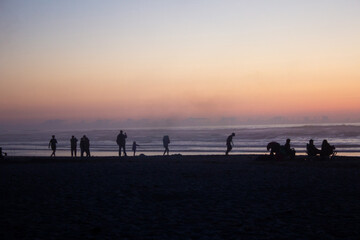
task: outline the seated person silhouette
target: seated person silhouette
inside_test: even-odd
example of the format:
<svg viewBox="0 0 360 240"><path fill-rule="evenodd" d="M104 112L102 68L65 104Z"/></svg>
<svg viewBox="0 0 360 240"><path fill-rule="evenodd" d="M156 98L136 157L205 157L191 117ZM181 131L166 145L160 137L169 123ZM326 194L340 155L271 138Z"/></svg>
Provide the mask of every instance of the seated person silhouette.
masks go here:
<svg viewBox="0 0 360 240"><path fill-rule="evenodd" d="M325 158L329 158L331 154L333 157L336 153L335 150L335 146L329 144L326 139L324 140L323 140L321 149L320 154L321 157Z"/></svg>
<svg viewBox="0 0 360 240"><path fill-rule="evenodd" d="M308 145L307 143L306 148L308 156L313 157L314 157L319 154L320 154L321 151L315 147L317 146L314 145L314 143L313 139L310 139Z"/></svg>
<svg viewBox="0 0 360 240"><path fill-rule="evenodd" d="M1 146L0 148L0 159L3 159L6 155L7 157L7 153L3 152Z"/></svg>
<svg viewBox="0 0 360 240"><path fill-rule="evenodd" d="M288 157L290 157L290 159L293 159L295 156L296 152L294 148L291 148L290 143L291 140L289 139L287 139L285 145L283 146L283 150Z"/></svg>

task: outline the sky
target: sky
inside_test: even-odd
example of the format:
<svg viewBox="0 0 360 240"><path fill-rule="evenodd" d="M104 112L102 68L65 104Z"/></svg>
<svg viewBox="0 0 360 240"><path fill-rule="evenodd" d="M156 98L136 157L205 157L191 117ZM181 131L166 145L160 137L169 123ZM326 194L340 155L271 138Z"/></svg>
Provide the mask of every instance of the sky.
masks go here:
<svg viewBox="0 0 360 240"><path fill-rule="evenodd" d="M232 0L130 1L61 0L57 1L37 0L28 1L2 0L0 6L0 124L60 121L91 122L106 121L165 121L169 119L204 119L211 121L234 119L234 122L261 123L269 119L283 119L301 121L345 121L360 122L360 1L323 0L313 1L258 0L250 1Z"/></svg>

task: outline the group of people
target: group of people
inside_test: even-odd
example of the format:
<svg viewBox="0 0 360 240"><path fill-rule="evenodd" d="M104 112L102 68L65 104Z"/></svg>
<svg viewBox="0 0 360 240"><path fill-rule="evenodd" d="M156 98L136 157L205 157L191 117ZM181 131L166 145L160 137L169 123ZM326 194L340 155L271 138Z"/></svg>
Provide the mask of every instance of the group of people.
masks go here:
<svg viewBox="0 0 360 240"><path fill-rule="evenodd" d="M119 147L119 157L121 157L123 151L124 156L127 156L126 149L126 144L127 134L121 130L120 129L120 133L117 135L116 142ZM89 138L85 135L80 139L80 144L81 156L82 158L86 152L86 157L90 157L90 142ZM77 144L78 140L76 137L72 136L70 140L71 152L71 157L76 157L77 155ZM55 157L57 147L57 143L58 143L54 135L53 134L51 139L50 139L48 147L52 149L52 153L51 153L50 157ZM168 156L169 154L169 148L170 140L169 136L165 135L163 138L163 145L165 149L163 155L167 154ZM141 146L137 144L136 141L133 141L132 148L133 154L135 157L136 153L137 147Z"/></svg>
<svg viewBox="0 0 360 240"><path fill-rule="evenodd" d="M314 146L314 142L311 138L309 141L309 142L306 147L308 156L313 157L319 155L322 157L328 157L333 154L335 153L335 146L329 144L327 140L323 140L322 144L321 149L317 149L315 145Z"/></svg>
<svg viewBox="0 0 360 240"><path fill-rule="evenodd" d="M83 136L80 140L80 147L81 157L84 157L84 153L86 157L90 157L90 142L89 138L85 135L83 135ZM70 140L71 151L71 155L72 157L76 157L77 155L77 144L78 140L76 137L72 136ZM51 153L50 157L55 157L57 147L57 143L58 143L55 137L55 135L52 135L52 138L50 139L48 147L52 149L52 155Z"/></svg>
<svg viewBox="0 0 360 240"><path fill-rule="evenodd" d="M116 142L119 147L119 157L121 157L121 154L123 150L124 156L127 156L126 149L126 142L127 134L120 130L120 132L117 137ZM169 154L169 149L170 139L168 135L165 135L163 138L163 145L165 149L163 155L167 154L168 156ZM137 147L141 146L137 144L134 140L132 146L133 156L137 155L136 154Z"/></svg>
<svg viewBox="0 0 360 240"><path fill-rule="evenodd" d="M291 148L290 144L291 140L287 139L285 144L281 145L277 142L270 142L267 146L267 150L270 151L270 156L274 156L277 159L282 159L286 158L293 159L295 156L296 152L294 148ZM316 148L312 139L311 138L306 146L307 153L309 157L314 157L318 155L324 158L330 156L335 153L335 146L329 144L327 140L323 140L322 144L321 149ZM120 133L117 135L116 142L119 147L119 157L121 157L123 151L124 156L127 156L126 149L126 144L127 134L120 129ZM88 137L85 135L81 138L80 143L81 156L82 158L86 152L86 157L90 157L90 142ZM227 137L226 142L226 150L225 155L228 155L232 149L234 145L233 140L235 133L233 133ZM77 143L78 141L73 135L70 140L71 150L71 156L76 158L77 154ZM54 134L49 142L49 149L51 146L52 152L51 157L55 157L57 141ZM170 139L168 135L163 136L163 145L165 149L163 155L169 155L169 149ZM134 140L132 146L133 155L136 156L136 151L139 146Z"/></svg>
<svg viewBox="0 0 360 240"><path fill-rule="evenodd" d="M296 152L294 148L291 148L290 143L291 139L287 139L285 145L281 145L277 142L270 142L267 146L267 150L270 151L270 156L274 156L277 159L282 159L286 158L293 159L295 156ZM314 144L314 142L311 138L306 146L306 150L309 157L315 157L318 155L323 158L328 158L332 155L336 153L335 150L335 146L331 145L326 141L328 140L323 140L321 149L319 150Z"/></svg>

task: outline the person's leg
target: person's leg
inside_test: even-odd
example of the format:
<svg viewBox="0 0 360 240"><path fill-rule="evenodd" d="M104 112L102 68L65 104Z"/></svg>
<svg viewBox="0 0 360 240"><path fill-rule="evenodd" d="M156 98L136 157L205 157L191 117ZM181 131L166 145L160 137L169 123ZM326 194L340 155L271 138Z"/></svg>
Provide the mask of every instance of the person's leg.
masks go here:
<svg viewBox="0 0 360 240"><path fill-rule="evenodd" d="M125 147L125 144L123 147L124 156L128 156L127 155Z"/></svg>
<svg viewBox="0 0 360 240"><path fill-rule="evenodd" d="M232 148L231 145L227 145L227 150L225 155L228 155Z"/></svg>

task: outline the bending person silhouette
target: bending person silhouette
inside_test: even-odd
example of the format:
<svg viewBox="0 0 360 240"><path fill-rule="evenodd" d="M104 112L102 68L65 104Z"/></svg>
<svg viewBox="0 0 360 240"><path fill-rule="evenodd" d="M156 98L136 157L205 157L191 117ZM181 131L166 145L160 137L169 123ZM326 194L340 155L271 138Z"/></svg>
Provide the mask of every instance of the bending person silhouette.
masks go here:
<svg viewBox="0 0 360 240"><path fill-rule="evenodd" d="M50 156L50 157L54 156L55 157L56 148L57 140L55 139L55 135L52 135L52 138L49 142L48 148L50 148L51 146L52 151L53 151L51 155Z"/></svg>
<svg viewBox="0 0 360 240"><path fill-rule="evenodd" d="M71 146L71 157L75 156L76 158L77 152L77 143L78 139L73 136L72 136L70 140Z"/></svg>
<svg viewBox="0 0 360 240"><path fill-rule="evenodd" d="M168 135L165 135L163 138L163 145L165 149L163 154L164 156L167 152L167 155L169 155L169 147L170 139Z"/></svg>
<svg viewBox="0 0 360 240"><path fill-rule="evenodd" d="M234 145L233 142L233 140L232 140L235 135L235 133L231 133L233 134L229 135L226 141L227 150L226 151L225 155L227 156L232 149Z"/></svg>
<svg viewBox="0 0 360 240"><path fill-rule="evenodd" d="M125 156L127 156L125 147L126 143L127 134L125 132L124 134L122 130L120 130L120 132L117 137L116 141L119 147L119 157L121 157L121 149L123 149L124 155Z"/></svg>
<svg viewBox="0 0 360 240"><path fill-rule="evenodd" d="M267 149L268 151L271 150L270 155L270 156L274 156L274 154L278 157L280 156L278 156L280 153L280 144L277 142L270 142L269 144L268 142Z"/></svg>

